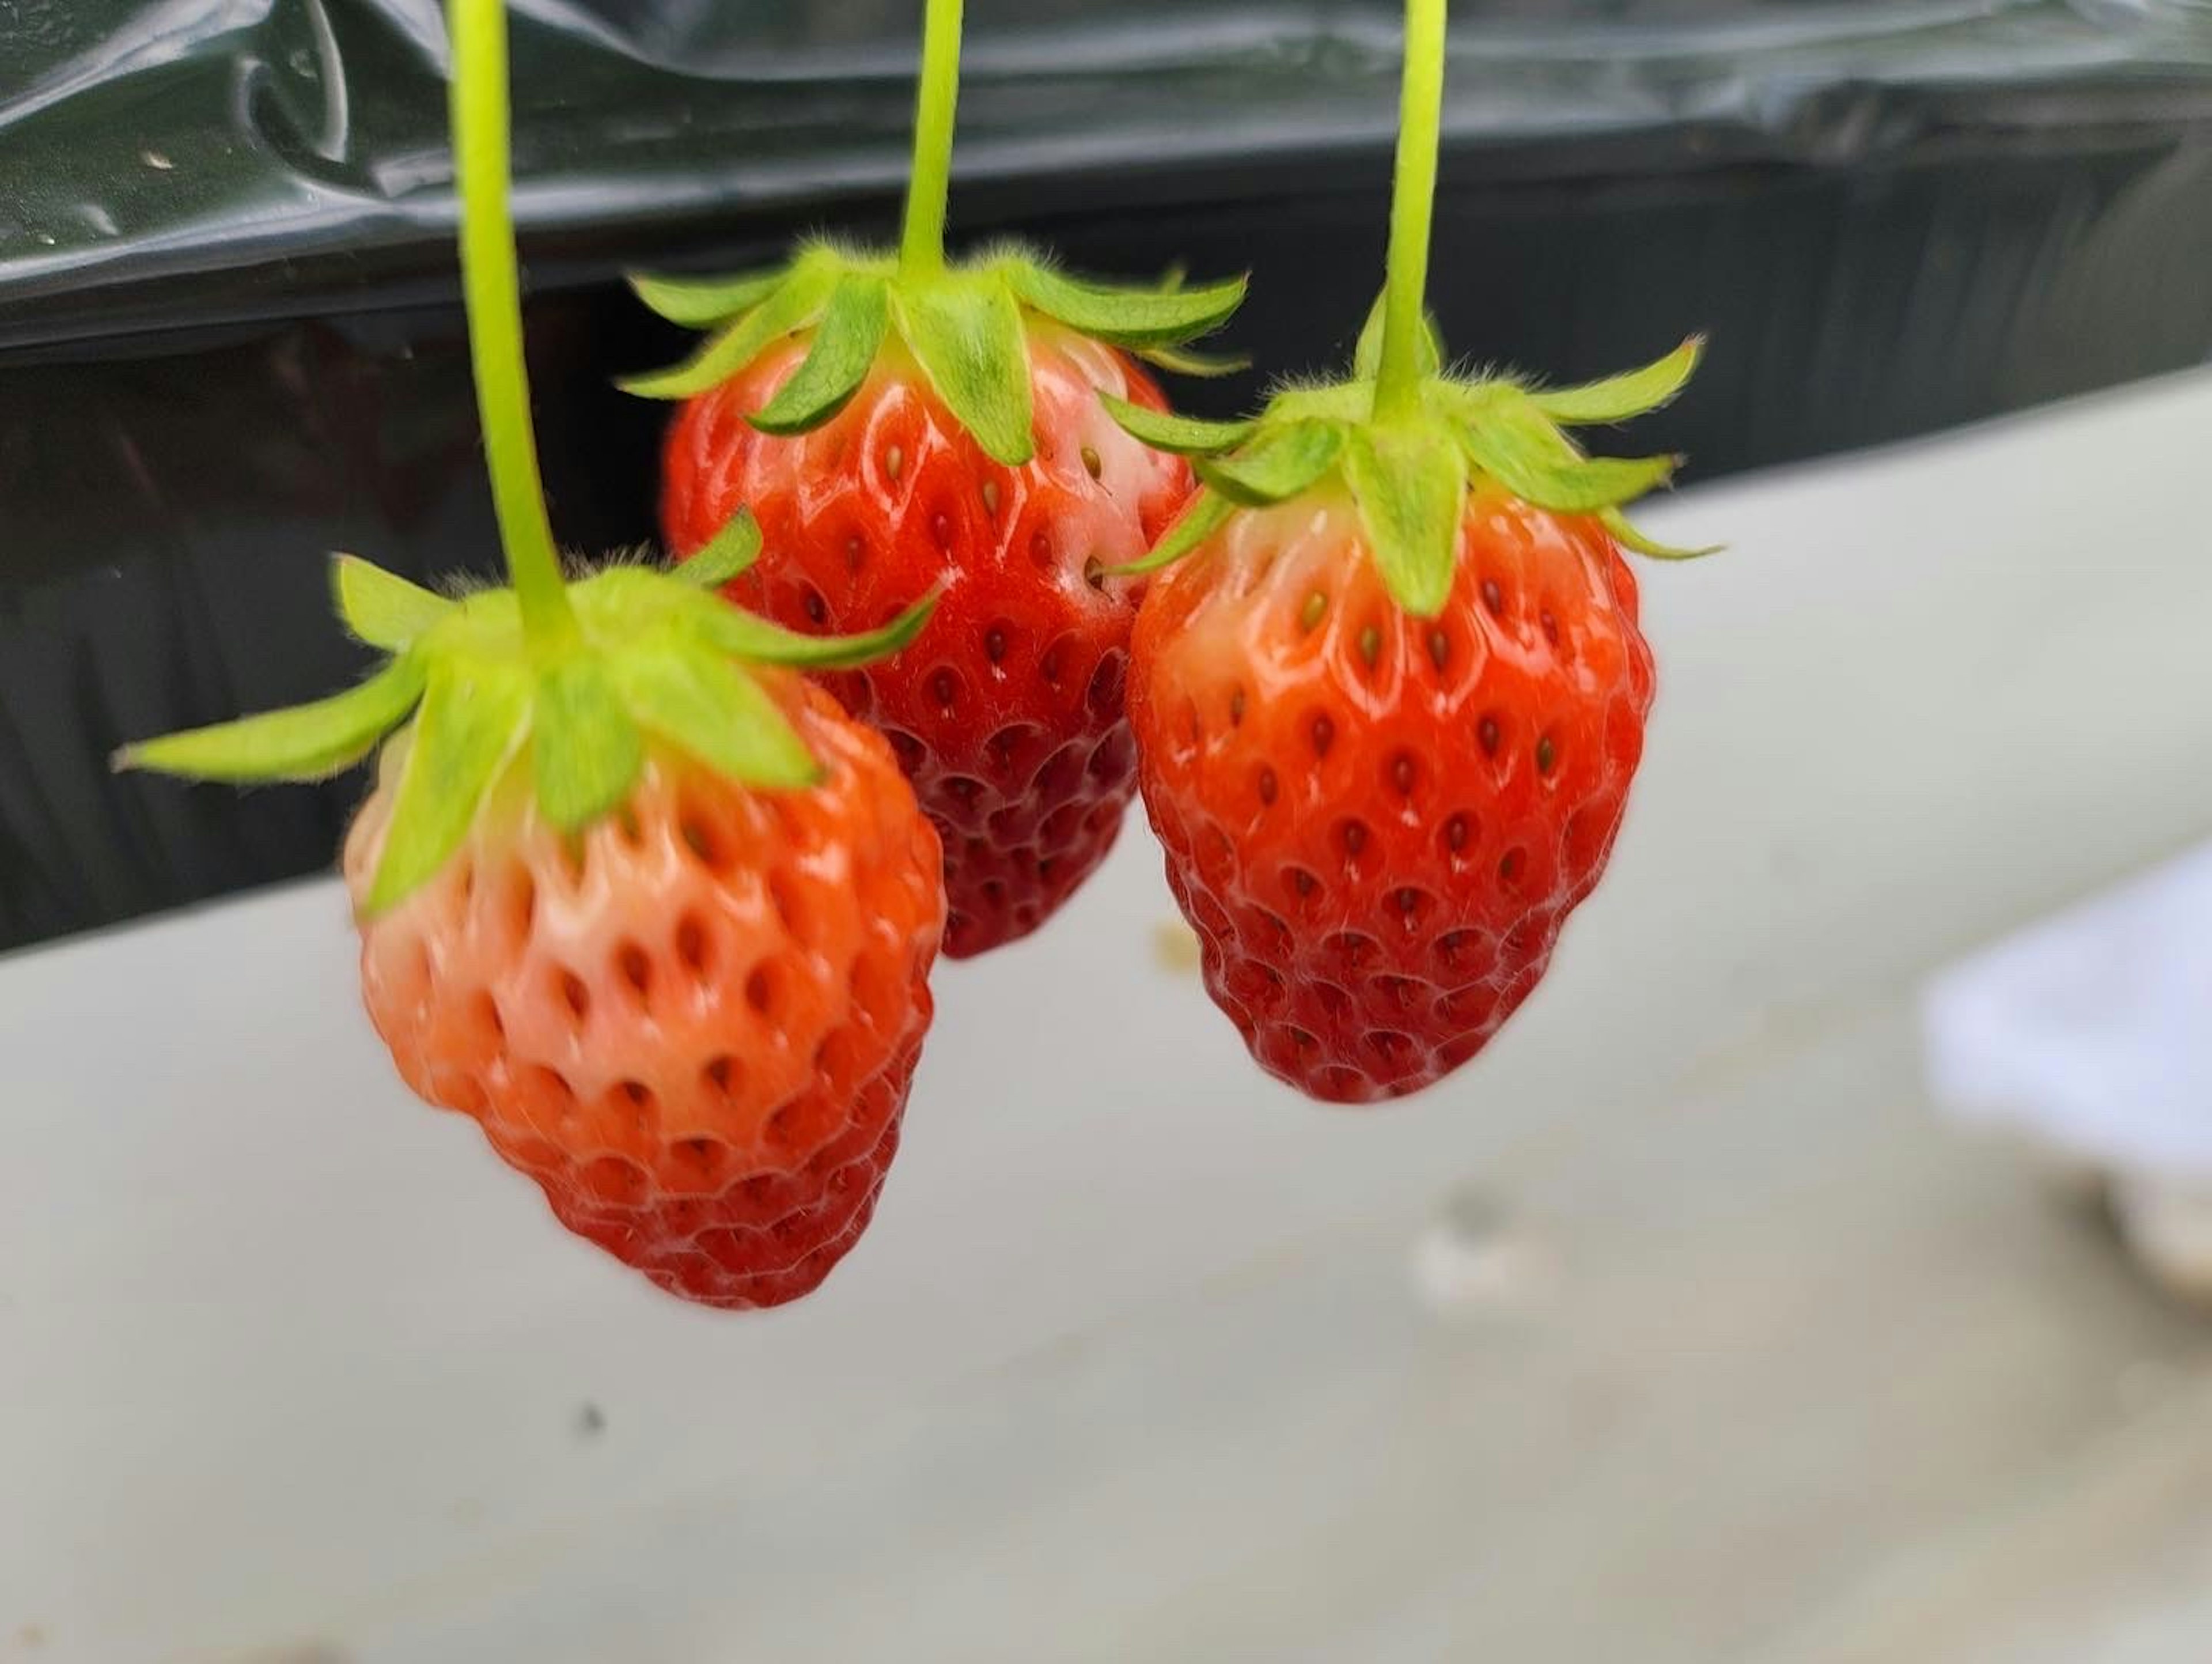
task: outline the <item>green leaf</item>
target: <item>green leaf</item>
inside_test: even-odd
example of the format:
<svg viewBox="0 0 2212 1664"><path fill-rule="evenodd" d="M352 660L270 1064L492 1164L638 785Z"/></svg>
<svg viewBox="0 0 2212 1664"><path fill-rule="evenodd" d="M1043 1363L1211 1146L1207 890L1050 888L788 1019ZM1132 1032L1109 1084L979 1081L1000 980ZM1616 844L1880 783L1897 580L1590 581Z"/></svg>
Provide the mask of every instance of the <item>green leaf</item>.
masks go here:
<svg viewBox="0 0 2212 1664"><path fill-rule="evenodd" d="M777 789L805 788L820 777L819 766L787 718L753 677L708 649L676 643L664 651L634 653L611 666L617 686L635 721L719 772L757 785Z"/></svg>
<svg viewBox="0 0 2212 1664"><path fill-rule="evenodd" d="M1009 260L1003 268L1006 282L1024 303L1085 335L1126 349L1153 349L1176 346L1219 327L1242 305L1248 281L1241 277L1194 290L1176 286L1157 290L1109 286L1073 278L1031 260Z"/></svg>
<svg viewBox="0 0 2212 1664"><path fill-rule="evenodd" d="M1231 454L1200 460L1196 465L1198 476L1223 497L1242 506L1258 506L1280 502L1305 490L1321 478L1335 461L1344 441L1343 430L1333 423L1300 419L1281 426L1264 428L1253 443Z"/></svg>
<svg viewBox="0 0 2212 1664"><path fill-rule="evenodd" d="M1370 381L1379 374L1385 311L1385 297L1379 294L1362 327L1354 351L1353 373L1354 380ZM1418 363L1424 377L1439 373L1443 356L1441 332L1432 312L1424 311L1424 337L1419 346Z"/></svg>
<svg viewBox="0 0 2212 1664"><path fill-rule="evenodd" d="M786 435L806 431L829 420L849 401L872 367L888 327L885 279L860 274L838 282L819 320L807 357L765 406L748 418L755 428L771 434Z"/></svg>
<svg viewBox="0 0 2212 1664"><path fill-rule="evenodd" d="M1434 617L1450 594L1467 485L1466 463L1455 433L1438 424L1424 423L1401 427L1355 428L1346 439L1343 463L1379 573L1400 606L1416 618Z"/></svg>
<svg viewBox="0 0 2212 1664"><path fill-rule="evenodd" d="M762 533L749 508L742 508L705 544L672 568L672 575L702 589L717 589L746 571L757 560L762 546Z"/></svg>
<svg viewBox="0 0 2212 1664"><path fill-rule="evenodd" d="M1620 509L1601 509L1598 517L1620 546L1645 557L1672 561L1695 559L1719 552L1723 546L1709 546L1694 548L1678 547L1657 542L1641 532Z"/></svg>
<svg viewBox="0 0 2212 1664"><path fill-rule="evenodd" d="M1176 374L1200 378L1221 377L1249 369L1252 361L1247 355L1202 352L1187 346L1137 349L1136 356L1152 365Z"/></svg>
<svg viewBox="0 0 2212 1664"><path fill-rule="evenodd" d="M876 631L852 635L816 636L793 631L716 599L686 617L697 637L724 654L746 661L815 669L845 668L875 661L906 648L921 634L940 598L933 590Z"/></svg>
<svg viewBox="0 0 2212 1664"><path fill-rule="evenodd" d="M1677 462L1671 454L1633 459L1583 458L1542 418L1529 412L1521 420L1501 411L1492 420L1464 429L1462 437L1468 457L1506 488L1534 505L1563 513L1587 513L1625 503L1667 482Z"/></svg>
<svg viewBox="0 0 2212 1664"><path fill-rule="evenodd" d="M784 280L791 269L787 265L771 270L719 277L659 277L635 273L627 279L636 297L651 310L672 322L689 327L706 327L729 320L763 302Z"/></svg>
<svg viewBox="0 0 2212 1664"><path fill-rule="evenodd" d="M1158 570L1187 556L1214 533L1239 509L1237 504L1211 491L1202 489L1193 494L1182 513L1148 553L1135 562L1107 569L1108 576L1135 576Z"/></svg>
<svg viewBox="0 0 2212 1664"><path fill-rule="evenodd" d="M418 660L402 656L355 688L313 703L150 740L124 747L114 754L113 767L155 771L188 778L248 783L282 780L310 781L334 776L361 759L404 719L422 693L426 673Z"/></svg>
<svg viewBox="0 0 2212 1664"><path fill-rule="evenodd" d="M800 266L756 308L710 338L691 357L674 368L617 380L618 387L640 397L671 399L688 398L714 387L750 365L772 344L816 322L836 283L834 274L819 267Z"/></svg>
<svg viewBox="0 0 2212 1664"><path fill-rule="evenodd" d="M332 587L337 609L354 635L361 641L393 653L402 649L454 611L454 602L350 554L339 554L332 561Z"/></svg>
<svg viewBox="0 0 2212 1664"><path fill-rule="evenodd" d="M539 805L555 827L574 832L619 806L629 795L643 760L642 738L599 661L587 655L558 661L539 672L532 725L533 773Z"/></svg>
<svg viewBox="0 0 2212 1664"><path fill-rule="evenodd" d="M411 733L384 847L363 911L372 916L386 911L436 874L461 844L489 791L524 740L531 710L531 680L520 665L475 663L434 672Z"/></svg>
<svg viewBox="0 0 2212 1664"><path fill-rule="evenodd" d="M1668 356L1634 371L1568 388L1531 391L1528 396L1536 407L1553 421L1571 424L1604 424L1628 419L1656 410L1672 401L1686 384L1697 367L1705 345L1704 338L1693 335Z"/></svg>
<svg viewBox="0 0 2212 1664"><path fill-rule="evenodd" d="M1031 398L1025 341L1019 307L1006 284L991 277L953 275L918 284L902 284L891 290L892 311L901 335L922 366L937 393L989 456L1008 467L1026 464L1034 454Z"/></svg>
<svg viewBox="0 0 2212 1664"><path fill-rule="evenodd" d="M1251 420L1221 422L1178 415L1139 405L1101 391L1097 397L1109 413L1121 428L1141 442L1155 449L1187 456L1204 455L1231 449L1249 439L1257 425Z"/></svg>

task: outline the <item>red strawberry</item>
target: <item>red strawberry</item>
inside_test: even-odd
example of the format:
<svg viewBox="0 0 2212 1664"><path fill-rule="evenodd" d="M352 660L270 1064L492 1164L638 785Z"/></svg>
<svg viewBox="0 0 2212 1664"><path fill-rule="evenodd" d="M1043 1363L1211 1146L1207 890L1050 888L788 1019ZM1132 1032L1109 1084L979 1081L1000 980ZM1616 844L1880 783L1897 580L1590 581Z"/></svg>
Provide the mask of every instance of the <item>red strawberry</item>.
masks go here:
<svg viewBox="0 0 2212 1664"><path fill-rule="evenodd" d="M1106 856L1134 786L1123 692L1134 591L1099 574L1135 558L1183 505L1192 480L1181 459L1149 456L1102 417L1099 393L1163 410L1159 392L1133 357L1196 374L1222 367L1182 349L1227 319L1243 298L1242 280L1198 289L1121 290L1072 279L1015 247L948 265L943 240L962 27L960 0L931 0L927 9L912 176L896 255L809 243L783 268L730 279L637 279L640 298L671 320L716 332L684 365L624 382L641 395L688 399L665 448L662 525L672 548L687 550L748 507L766 529L768 557L734 594L796 627L866 629L940 583L945 604L930 638L908 661L842 680L837 691L889 734L944 843L951 915L945 952L966 958L1024 936L1050 916Z"/></svg>
<svg viewBox="0 0 2212 1664"><path fill-rule="evenodd" d="M1131 696L1146 798L1177 900L1200 935L1207 988L1267 1070L1324 1100L1359 1101L1401 1095L1435 1081L1478 1051L1537 984L1565 917L1597 884L1621 818L1653 692L1653 660L1638 629L1636 587L1609 534L1594 520L1548 514L1492 487L1467 499L1449 595L1432 618L1409 617L1383 585L1348 497L1322 493L1236 518L1186 561L1157 577L1137 626Z"/></svg>
<svg viewBox="0 0 2212 1664"><path fill-rule="evenodd" d="M662 504L665 534L679 553L698 547L745 505L758 517L770 553L728 592L795 628L845 630L870 626L944 584L929 637L915 651L833 678L834 692L889 735L945 847L949 955L963 958L1019 937L1048 917L1106 856L1136 784L1122 694L1136 587L1098 581L1100 568L1134 561L1171 521L1192 489L1188 464L1140 446L1106 416L1097 389L1158 411L1165 405L1153 382L1122 352L1057 328L1032 328L1028 355L1036 452L1016 468L993 461L913 368L879 363L851 402L822 426L787 438L755 430L744 418L769 402L805 359L808 343L793 338L768 350L744 371L688 402L667 437Z"/></svg>
<svg viewBox="0 0 2212 1664"><path fill-rule="evenodd" d="M1283 392L1252 422L1205 423L1116 405L1133 433L1196 457L1205 489L1139 570L1157 570L1135 630L1129 700L1143 791L1178 901L1200 937L1207 986L1263 1067L1316 1098L1345 1103L1399 1097L1437 1080L1478 1052L1538 983L1564 922L1601 876L1639 757L1655 676L1620 545L1669 556L1632 528L1619 505L1668 476L1674 459L1587 459L1560 424L1620 420L1666 401L1690 376L1698 343L1633 374L1583 387L1534 393L1514 381L1444 375L1431 332L1386 397L1379 308L1346 383Z"/></svg>
<svg viewBox="0 0 2212 1664"><path fill-rule="evenodd" d="M944 917L935 841L881 739L849 721L828 697L783 676L772 684L779 704L824 771L803 791L758 792L671 751L650 757L621 812L571 838L548 823L520 771L493 791L458 855L397 908L380 915L365 910L407 749L404 737L386 747L380 784L353 825L343 864L362 918L363 991L369 1013L408 1085L426 1100L476 1118L501 1157L538 1183L561 1222L684 1298L725 1307L777 1305L811 1290L854 1242L874 1208L932 1008L926 981Z"/></svg>
<svg viewBox="0 0 2212 1664"><path fill-rule="evenodd" d="M499 1155L538 1182L561 1221L675 1294L721 1307L776 1305L811 1290L855 1241L874 1206L932 1007L926 983L942 930L941 852L887 746L785 667L840 667L906 644L927 620L926 600L871 638L802 637L732 607L714 594L758 554L757 528L740 515L673 574L620 565L569 585L555 550L532 442L507 179L501 0L454 0L453 117L463 208L461 259L491 486L513 587L450 600L346 557L335 571L338 606L358 637L391 655L369 680L331 699L126 747L118 764L238 783L315 777L348 767L386 741L380 783L349 837L344 868L362 934L363 994L404 1079L424 1098L477 1118Z"/></svg>
<svg viewBox="0 0 2212 1664"><path fill-rule="evenodd" d="M1694 369L1698 341L1644 369L1579 387L1536 392L1514 378L1449 373L1423 306L1445 68L1446 0L1407 0L1405 68L1387 281L1344 381L1284 390L1249 422L1204 423L1108 401L1133 435L1194 458L1204 490L1137 571L1187 562L1152 582L1135 630L1130 697L1142 789L1178 901L1200 936L1207 988L1266 1070L1319 1100L1365 1102L1413 1093L1467 1062L1496 1033L1543 975L1563 922L1601 878L1642 749L1655 674L1620 545L1670 556L1630 526L1621 505L1670 477L1674 458L1589 459L1562 429L1622 420L1671 399Z"/></svg>

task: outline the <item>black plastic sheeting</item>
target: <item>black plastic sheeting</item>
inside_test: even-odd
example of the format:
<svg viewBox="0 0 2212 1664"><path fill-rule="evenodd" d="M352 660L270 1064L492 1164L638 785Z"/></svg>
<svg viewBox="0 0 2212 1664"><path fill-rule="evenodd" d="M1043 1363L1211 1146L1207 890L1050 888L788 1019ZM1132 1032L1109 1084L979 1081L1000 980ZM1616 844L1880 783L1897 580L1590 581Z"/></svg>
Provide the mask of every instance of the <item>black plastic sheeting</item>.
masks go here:
<svg viewBox="0 0 2212 1664"><path fill-rule="evenodd" d="M0 11L0 948L328 865L359 782L247 794L108 777L103 758L122 739L328 691L360 663L327 616L323 552L349 548L418 577L495 559L457 304L440 14L433 0L17 0ZM1578 6L1459 3L1434 295L1453 350L1568 377L1621 367L1702 326L1715 342L1699 384L1636 440L1689 450L1692 479L1907 436L2212 357L2212 11L2179 0L1897 4L1620 0ZM607 378L681 350L614 283L625 265L743 265L811 225L887 236L902 174L920 0L764 0L634 5L533 0L516 9L517 157L544 465L561 535L586 549L649 539L659 409L613 393ZM1254 271L1255 298L1228 338L1271 372L1321 366L1341 352L1376 283L1396 70L1396 1L971 0L955 226L976 238L1020 230L1103 272ZM1233 409L1259 391L1259 375L1179 389L1194 409Z"/></svg>

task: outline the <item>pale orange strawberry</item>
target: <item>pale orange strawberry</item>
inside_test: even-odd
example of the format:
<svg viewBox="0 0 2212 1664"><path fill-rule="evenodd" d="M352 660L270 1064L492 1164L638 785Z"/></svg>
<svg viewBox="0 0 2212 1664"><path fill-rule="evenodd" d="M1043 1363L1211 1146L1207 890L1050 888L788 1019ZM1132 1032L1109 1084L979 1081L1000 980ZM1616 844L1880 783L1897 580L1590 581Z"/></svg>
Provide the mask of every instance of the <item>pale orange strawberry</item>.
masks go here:
<svg viewBox="0 0 2212 1664"><path fill-rule="evenodd" d="M571 838L548 824L520 770L494 791L452 862L394 910L362 917L363 998L404 1080L420 1096L478 1120L498 1154L540 1185L558 1218L674 1293L720 1307L775 1305L811 1290L859 1237L897 1143L900 1118L932 1007L926 980L944 920L936 843L880 737L847 719L830 698L779 676L777 700L824 771L807 790L764 793L714 774L674 750L649 755L623 809ZM387 747L380 785L354 822L343 863L349 893L362 905L381 853L405 741Z"/></svg>

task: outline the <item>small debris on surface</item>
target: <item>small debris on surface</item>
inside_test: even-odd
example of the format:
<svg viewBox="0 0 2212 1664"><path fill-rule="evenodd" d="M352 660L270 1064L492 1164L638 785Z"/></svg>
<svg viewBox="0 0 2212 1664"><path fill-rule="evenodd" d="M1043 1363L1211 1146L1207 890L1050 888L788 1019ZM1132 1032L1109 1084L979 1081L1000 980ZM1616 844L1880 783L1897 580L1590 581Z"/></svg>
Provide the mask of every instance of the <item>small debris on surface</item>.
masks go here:
<svg viewBox="0 0 2212 1664"><path fill-rule="evenodd" d="M1160 922L1153 928L1153 948L1155 961L1163 969L1173 974L1188 975L1195 972L1201 964L1200 946L1196 934L1186 922L1177 919Z"/></svg>
<svg viewBox="0 0 2212 1664"><path fill-rule="evenodd" d="M1467 1186L1451 1192L1415 1245L1412 1269L1415 1285L1425 1302L1439 1315L1453 1318L1523 1314L1541 1305L1558 1286L1558 1270L1551 1253L1515 1222L1504 1204L1478 1188Z"/></svg>
<svg viewBox="0 0 2212 1664"><path fill-rule="evenodd" d="M592 1402L587 1401L581 1405L577 1417L577 1429L580 1435L586 1439L597 1437L605 1431L606 1424L605 1417L600 1407Z"/></svg>

